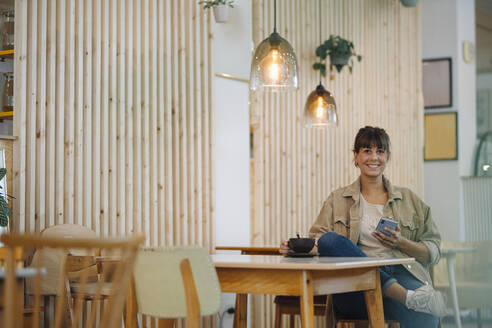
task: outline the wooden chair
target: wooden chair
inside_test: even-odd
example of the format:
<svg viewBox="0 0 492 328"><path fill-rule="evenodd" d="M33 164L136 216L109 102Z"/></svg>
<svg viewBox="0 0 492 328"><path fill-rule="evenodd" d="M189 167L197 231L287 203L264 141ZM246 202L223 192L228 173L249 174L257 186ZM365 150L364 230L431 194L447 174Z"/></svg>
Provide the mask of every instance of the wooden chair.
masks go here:
<svg viewBox="0 0 492 328"><path fill-rule="evenodd" d="M16 268L22 268L24 265L25 256L22 247L16 247L13 251L13 259ZM23 307L23 312L24 320L29 323L34 313L34 309L30 307L26 307L22 301ZM5 267L7 258L7 247L0 247L0 267ZM18 280L16 289L18 290L18 295L24 296L24 280ZM4 298L0 296L0 324L3 320L4 304ZM0 281L0 295L4 295L4 291L5 289L4 284ZM43 311L42 307L39 311Z"/></svg>
<svg viewBox="0 0 492 328"><path fill-rule="evenodd" d="M77 284L84 271L88 270L88 284L84 295L83 296L84 301L83 306L87 308L89 300L95 302L94 306L103 306L102 301L108 296L104 287L102 291L102 299L94 300L94 291L98 278L102 271L101 265L93 263L89 266L86 258L82 263L75 263L88 255L92 259L102 253L97 249L91 251L89 255L85 249L69 249L66 260L67 267L66 268L67 274L70 284L70 294L73 299L78 298ZM44 318L47 325L49 326L49 319L53 316L54 306L56 302L56 292L58 287L59 275L58 269L61 262L65 255L57 251L49 250L45 250L42 254L39 252L35 252L32 258L32 266L35 266L37 261L42 260L46 268L48 273L41 281L41 293L43 296L43 303L46 312ZM96 232L86 227L75 224L62 224L48 227L41 231L40 235L44 237L62 238L66 239L81 238L97 238ZM32 279L28 279L26 283L26 294L29 295L33 294L34 288ZM85 268L80 266L85 264Z"/></svg>
<svg viewBox="0 0 492 328"><path fill-rule="evenodd" d="M150 248L140 250L134 272L136 301L138 305L138 310L141 314L159 318L159 327L172 327L176 318L186 318L188 328L198 328L200 316L207 316L217 313L220 307L221 292L215 268L208 253L204 249L194 246L163 248L156 249ZM136 312L131 316L136 320ZM130 326L135 328L135 321Z"/></svg>
<svg viewBox="0 0 492 328"><path fill-rule="evenodd" d="M55 309L54 322L54 328L65 327L121 327L126 292L131 282L131 278L138 247L144 240L143 236L135 237L129 240L102 240L95 238L59 238L30 235L11 234L1 236L2 242L7 246L6 293L5 316L4 327L23 327L23 321L22 314L16 305L15 277L15 263L12 255L15 247L31 248L39 252L56 250L61 255L62 260L57 270L58 281L56 290L57 302ZM67 254L76 250L82 250L90 254L97 249L102 249L110 253L117 252L120 259L115 265L115 271L110 286L110 291L107 304L103 312L99 314L99 309L92 308L86 314L83 310L83 296L88 285L89 271L84 271L80 278L79 292L72 305L72 300L67 270ZM38 311L34 312L33 327L39 327L40 321L39 309L40 309L42 293L41 291L42 277L40 273L44 262L40 260L35 262L35 267L38 273L33 280L33 287L34 309ZM97 283L94 297L97 299L101 297L103 287L105 287L105 281L100 279ZM99 321L95 322L98 315Z"/></svg>

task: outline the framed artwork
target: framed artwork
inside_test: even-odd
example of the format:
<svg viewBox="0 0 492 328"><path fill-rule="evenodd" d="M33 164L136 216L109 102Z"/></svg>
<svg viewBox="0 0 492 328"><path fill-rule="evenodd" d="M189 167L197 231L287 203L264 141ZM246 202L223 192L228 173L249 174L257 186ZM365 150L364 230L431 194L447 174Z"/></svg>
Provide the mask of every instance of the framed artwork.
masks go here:
<svg viewBox="0 0 492 328"><path fill-rule="evenodd" d="M435 59L427 59L423 60L422 79L423 77L423 88L424 108L435 108L452 107L452 63L451 58L437 58Z"/></svg>
<svg viewBox="0 0 492 328"><path fill-rule="evenodd" d="M458 157L457 134L457 112L445 112L443 113L427 113L424 117L424 131L425 135L424 148L424 161L443 160L456 160Z"/></svg>

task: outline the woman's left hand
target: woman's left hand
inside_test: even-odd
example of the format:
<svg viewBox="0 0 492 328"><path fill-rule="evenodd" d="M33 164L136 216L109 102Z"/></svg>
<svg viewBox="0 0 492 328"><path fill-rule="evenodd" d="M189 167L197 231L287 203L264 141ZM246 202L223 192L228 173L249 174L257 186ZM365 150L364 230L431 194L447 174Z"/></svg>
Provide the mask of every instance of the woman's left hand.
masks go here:
<svg viewBox="0 0 492 328"><path fill-rule="evenodd" d="M386 231L392 235L388 236L379 231L374 231L372 234L375 238L379 240L384 246L391 248L395 248L399 249L401 244L405 237L401 236L401 235L399 227L397 225L396 230L395 230L385 227Z"/></svg>

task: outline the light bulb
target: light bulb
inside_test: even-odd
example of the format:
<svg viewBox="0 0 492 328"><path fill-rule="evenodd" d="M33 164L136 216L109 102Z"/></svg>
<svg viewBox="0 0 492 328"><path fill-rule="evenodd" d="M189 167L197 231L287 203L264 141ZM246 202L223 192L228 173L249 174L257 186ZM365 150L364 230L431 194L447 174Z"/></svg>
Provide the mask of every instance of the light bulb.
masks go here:
<svg viewBox="0 0 492 328"><path fill-rule="evenodd" d="M272 61L268 69L270 79L274 82L278 82L280 74L280 67L278 61L278 59L279 55L278 50L274 49L271 52L271 59Z"/></svg>
<svg viewBox="0 0 492 328"><path fill-rule="evenodd" d="M318 96L318 105L316 111L316 116L318 119L322 119L324 115L323 115L324 110L323 105L323 100L322 96Z"/></svg>

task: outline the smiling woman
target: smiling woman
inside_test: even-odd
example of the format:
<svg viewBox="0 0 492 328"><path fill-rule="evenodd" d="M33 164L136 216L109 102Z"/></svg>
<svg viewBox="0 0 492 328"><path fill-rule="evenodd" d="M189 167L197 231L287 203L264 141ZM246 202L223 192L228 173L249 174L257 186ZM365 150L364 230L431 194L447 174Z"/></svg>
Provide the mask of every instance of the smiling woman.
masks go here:
<svg viewBox="0 0 492 328"><path fill-rule="evenodd" d="M390 156L390 139L385 129L367 126L360 129L355 139L353 151L355 166L360 169L360 176L353 184L333 191L325 202L317 219L310 230L310 237L318 238L318 243L313 252L319 252L320 256L400 258L413 257L417 260L416 264L381 267L380 272L382 291L384 296L385 318L399 321L406 327L437 327L438 317L445 313L445 305L441 294L431 287L428 266L438 263L440 256L440 235L432 219L429 207L424 203L409 189L392 185L383 174ZM362 293L333 294L335 311L351 319L359 319L367 317L364 304L364 299ZM389 218L399 223L395 230L386 228L387 235L375 229L381 218ZM283 241L280 248L282 253L286 253L289 247Z"/></svg>

